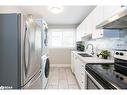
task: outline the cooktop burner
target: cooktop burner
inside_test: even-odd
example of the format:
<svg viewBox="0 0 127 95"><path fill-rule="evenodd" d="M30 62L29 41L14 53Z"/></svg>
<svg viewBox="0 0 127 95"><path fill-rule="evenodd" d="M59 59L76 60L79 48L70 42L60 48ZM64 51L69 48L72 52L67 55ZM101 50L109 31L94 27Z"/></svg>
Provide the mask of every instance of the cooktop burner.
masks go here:
<svg viewBox="0 0 127 95"><path fill-rule="evenodd" d="M86 64L86 70L90 69L88 70L90 71L94 71L92 72L96 73L96 75L100 77L109 83L113 86L118 89L127 89L127 75L125 75L115 70L114 65L116 63L90 63Z"/></svg>

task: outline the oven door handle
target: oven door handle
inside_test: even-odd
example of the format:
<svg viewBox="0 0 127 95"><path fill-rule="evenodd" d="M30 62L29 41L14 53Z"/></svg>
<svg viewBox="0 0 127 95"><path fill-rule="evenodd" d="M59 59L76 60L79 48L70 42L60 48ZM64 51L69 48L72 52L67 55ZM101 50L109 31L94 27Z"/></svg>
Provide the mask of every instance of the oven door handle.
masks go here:
<svg viewBox="0 0 127 95"><path fill-rule="evenodd" d="M99 87L97 88L103 89L105 88L101 86L90 74L85 70L87 76L89 76L92 81Z"/></svg>

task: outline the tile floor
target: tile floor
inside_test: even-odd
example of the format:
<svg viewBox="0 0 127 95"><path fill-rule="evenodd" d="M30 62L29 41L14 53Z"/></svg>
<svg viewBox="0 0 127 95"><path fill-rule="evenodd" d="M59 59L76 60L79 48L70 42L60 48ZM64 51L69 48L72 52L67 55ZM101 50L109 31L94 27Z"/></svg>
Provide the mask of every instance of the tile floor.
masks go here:
<svg viewBox="0 0 127 95"><path fill-rule="evenodd" d="M79 87L76 80L75 76L72 74L71 69L72 68L66 68L68 67L63 68L57 67L53 67L55 68L50 68L49 80L47 85L46 89L79 89Z"/></svg>

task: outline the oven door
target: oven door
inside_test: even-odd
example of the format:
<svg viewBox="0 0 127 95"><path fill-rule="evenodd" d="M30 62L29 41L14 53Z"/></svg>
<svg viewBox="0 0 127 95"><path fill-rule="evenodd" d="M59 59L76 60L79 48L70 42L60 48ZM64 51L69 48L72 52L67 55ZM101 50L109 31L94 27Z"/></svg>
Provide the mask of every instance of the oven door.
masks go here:
<svg viewBox="0 0 127 95"><path fill-rule="evenodd" d="M87 84L86 82L86 88L89 89L110 89L115 90L113 89L118 89L118 88L114 86L114 85L109 82L107 82L109 81L102 78L98 75L91 71L90 73L86 71L86 77L87 81L86 79Z"/></svg>
<svg viewBox="0 0 127 95"><path fill-rule="evenodd" d="M86 88L89 89L104 89L92 76L87 72L86 78L88 79L86 80L87 82Z"/></svg>
<svg viewBox="0 0 127 95"><path fill-rule="evenodd" d="M100 89L93 81L87 74L87 89Z"/></svg>

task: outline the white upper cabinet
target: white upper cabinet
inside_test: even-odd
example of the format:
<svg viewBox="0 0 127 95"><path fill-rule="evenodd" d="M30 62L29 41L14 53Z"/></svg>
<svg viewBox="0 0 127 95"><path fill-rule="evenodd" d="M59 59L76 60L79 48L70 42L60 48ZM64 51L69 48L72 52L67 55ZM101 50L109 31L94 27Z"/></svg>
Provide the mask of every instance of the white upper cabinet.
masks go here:
<svg viewBox="0 0 127 95"><path fill-rule="evenodd" d="M96 29L96 26L103 21L103 6L99 6L97 7L92 11L93 19L91 23L93 22L93 28L92 37L93 39L103 37L103 30L101 29Z"/></svg>
<svg viewBox="0 0 127 95"><path fill-rule="evenodd" d="M84 27L85 31L84 29L84 35L82 36L87 36L87 35L92 33L93 29L93 22L92 24L93 20L93 16L90 12L89 16L86 17L85 22L85 29Z"/></svg>
<svg viewBox="0 0 127 95"><path fill-rule="evenodd" d="M88 14L90 15L86 17L83 21L77 28L77 34L76 41L81 41L81 38L88 35L89 34L91 34L93 30L93 23L91 23L93 20L93 15L92 14ZM92 30L91 28L92 26Z"/></svg>
<svg viewBox="0 0 127 95"><path fill-rule="evenodd" d="M93 22L97 25L103 21L103 6L99 6L97 7L93 10L93 14L94 20Z"/></svg>
<svg viewBox="0 0 127 95"><path fill-rule="evenodd" d="M81 37L84 37L82 36L87 35L86 30L87 32L87 27L86 23L87 25L86 19L81 23L82 25L82 29L83 29Z"/></svg>
<svg viewBox="0 0 127 95"><path fill-rule="evenodd" d="M76 41L81 41L81 36L83 32L82 33L82 28L81 24L77 27L76 32Z"/></svg>
<svg viewBox="0 0 127 95"><path fill-rule="evenodd" d="M84 25L84 21L85 22L84 20L77 28L77 32L76 41L81 41L85 31L86 31L86 27L85 29L86 25Z"/></svg>
<svg viewBox="0 0 127 95"><path fill-rule="evenodd" d="M123 8L125 7L123 6L103 6L103 21L109 18L118 12Z"/></svg>
<svg viewBox="0 0 127 95"><path fill-rule="evenodd" d="M112 16L115 15L115 14L123 9L127 8L127 6L97 6L84 20L77 28L77 33L78 31L77 35L78 33L77 38L78 40L76 41L81 41L81 38L85 36L87 36L87 35L92 33L92 37L93 39L98 38L105 37L105 33L104 33L103 29L96 29L97 24L98 25Z"/></svg>

